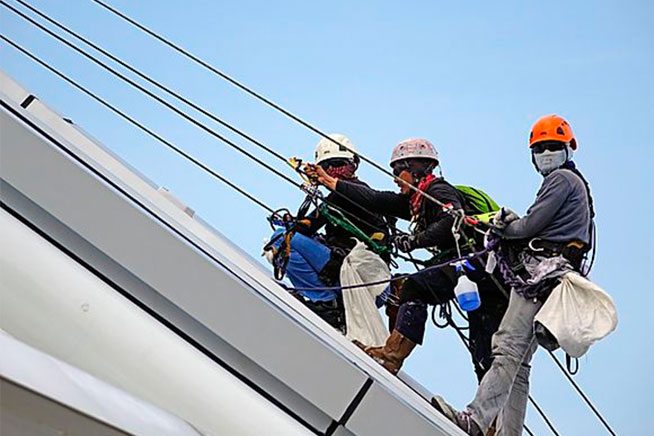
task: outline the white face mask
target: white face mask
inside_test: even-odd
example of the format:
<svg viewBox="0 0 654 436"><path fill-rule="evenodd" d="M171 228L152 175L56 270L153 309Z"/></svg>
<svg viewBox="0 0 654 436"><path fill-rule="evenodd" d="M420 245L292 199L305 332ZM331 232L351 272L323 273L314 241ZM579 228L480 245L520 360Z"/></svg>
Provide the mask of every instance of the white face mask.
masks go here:
<svg viewBox="0 0 654 436"><path fill-rule="evenodd" d="M554 170L560 167L567 161L568 157L568 152L565 148L564 150L552 151L546 150L541 153L533 155L535 164L539 172L544 176L550 173Z"/></svg>

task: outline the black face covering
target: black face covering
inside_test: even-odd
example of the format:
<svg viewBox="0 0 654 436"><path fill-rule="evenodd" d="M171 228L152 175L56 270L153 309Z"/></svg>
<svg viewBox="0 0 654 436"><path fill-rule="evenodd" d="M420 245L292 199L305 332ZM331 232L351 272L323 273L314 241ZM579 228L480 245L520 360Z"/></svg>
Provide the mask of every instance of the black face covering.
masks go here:
<svg viewBox="0 0 654 436"><path fill-rule="evenodd" d="M398 161L400 162L396 162L393 166L393 174L395 177L399 177L402 172L406 170L410 170L410 166L408 162L409 161Z"/></svg>

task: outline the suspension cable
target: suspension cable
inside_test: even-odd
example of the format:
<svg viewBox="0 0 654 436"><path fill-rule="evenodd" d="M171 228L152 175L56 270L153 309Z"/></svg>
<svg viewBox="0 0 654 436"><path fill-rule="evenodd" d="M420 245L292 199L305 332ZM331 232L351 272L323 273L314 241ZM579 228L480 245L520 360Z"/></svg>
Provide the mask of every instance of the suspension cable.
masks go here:
<svg viewBox="0 0 654 436"><path fill-rule="evenodd" d="M244 132L236 128L202 107L166 86L163 85L95 43L84 37L22 0L14 0L40 17L64 32L101 53L105 56L152 85L179 100L216 122L259 147L283 162L287 162L287 158L272 148L267 146Z"/></svg>
<svg viewBox="0 0 654 436"><path fill-rule="evenodd" d="M529 394L528 397L529 400L532 405L537 411L546 424L549 428L552 433L558 436L560 436L553 424L548 417L535 400L531 394Z"/></svg>
<svg viewBox="0 0 654 436"><path fill-rule="evenodd" d="M39 64L85 94L101 104L130 123L166 146L192 163L235 190L239 193L267 211L274 213L274 209L255 197L215 171L153 131L120 110L64 74L54 68L10 39L1 34L0 37L6 43L10 45L35 62Z"/></svg>
<svg viewBox="0 0 654 436"><path fill-rule="evenodd" d="M73 37L96 50L144 80L199 112L218 123L272 155L283 162L287 163L287 159L272 148L259 141L213 114L180 94L161 84L96 44L87 39L58 22L37 9L21 0L14 0L42 18ZM338 206L332 201L322 198L321 200L343 213L354 218L363 224L378 231L385 232L385 229L362 218ZM38 28L61 41L61 39L50 31L7 5L4 1L0 1L3 4ZM370 211L343 194L337 191L333 191L336 196L342 199L366 212L370 215L375 215ZM122 79L119 73L99 61L96 61L93 57L94 62ZM65 40L63 42L70 46ZM76 47L72 47L75 49L79 52Z"/></svg>
<svg viewBox="0 0 654 436"><path fill-rule="evenodd" d="M159 103L196 126L245 155L296 187L301 189L301 185L289 177L252 154L238 145L203 124L181 110L129 78L109 66L45 27L5 2L4 0L0 0L1 4L49 35L63 43L86 58L147 95Z"/></svg>
<svg viewBox="0 0 654 436"><path fill-rule="evenodd" d="M340 143L331 138L325 133L301 118L236 80L200 58L160 35L113 7L100 0L91 0L133 26L137 28L184 56L262 102L280 112L309 130L357 155L364 161L393 179L403 184L413 191L419 193L442 208L445 204L429 194L398 177L395 176L389 171L371 159Z"/></svg>
<svg viewBox="0 0 654 436"><path fill-rule="evenodd" d="M616 436L616 434L610 426L606 420L596 408L581 388L567 372L563 366L556 357L554 353L548 350L548 352L559 368L569 381L584 401L589 407L611 435Z"/></svg>

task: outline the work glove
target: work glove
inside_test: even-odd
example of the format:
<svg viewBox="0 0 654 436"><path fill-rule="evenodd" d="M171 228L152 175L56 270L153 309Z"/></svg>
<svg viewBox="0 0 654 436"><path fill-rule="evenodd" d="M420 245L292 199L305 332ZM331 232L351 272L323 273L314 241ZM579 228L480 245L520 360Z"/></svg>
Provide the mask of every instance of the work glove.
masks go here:
<svg viewBox="0 0 654 436"><path fill-rule="evenodd" d="M308 178L312 180L317 182L319 177L318 171L317 169L317 165L307 163L306 165L305 163L303 169Z"/></svg>
<svg viewBox="0 0 654 436"><path fill-rule="evenodd" d="M507 225L516 220L520 218L515 212L508 208L502 207L498 213L495 216L492 221L492 227L497 230L503 230Z"/></svg>
<svg viewBox="0 0 654 436"><path fill-rule="evenodd" d="M393 239L393 244L401 251L405 253L412 252L416 247L416 239L415 235L411 234L401 233L403 234L396 235Z"/></svg>

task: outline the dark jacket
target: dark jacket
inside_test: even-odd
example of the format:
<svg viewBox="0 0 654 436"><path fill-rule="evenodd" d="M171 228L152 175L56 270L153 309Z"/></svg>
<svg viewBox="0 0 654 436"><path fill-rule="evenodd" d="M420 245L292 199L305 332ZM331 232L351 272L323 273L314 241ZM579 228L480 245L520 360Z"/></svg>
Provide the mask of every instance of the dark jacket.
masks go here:
<svg viewBox="0 0 654 436"><path fill-rule="evenodd" d="M336 190L371 211L408 220L411 218L410 196L387 191L378 191L364 185L339 180L336 186ZM423 199L415 230L417 248L435 247L444 250L454 247L454 238L452 232L453 218L443 211L442 207L427 199ZM462 200L456 189L443 179L436 179L428 187L425 192L445 204L451 203L456 210L462 207Z"/></svg>
<svg viewBox="0 0 654 436"><path fill-rule="evenodd" d="M589 205L590 198L583 180L571 170L563 168L554 171L545 177L534 202L524 217L510 223L503 232L503 237L507 239L524 239L539 238L553 242L561 242L580 241L590 244L591 213Z"/></svg>
<svg viewBox="0 0 654 436"><path fill-rule="evenodd" d="M364 209L375 210L361 203L362 208L354 201L350 201L342 196L332 192L326 198L326 203L336 206L344 212L343 215L367 235L371 236L375 233L382 232L387 238L388 234L388 226L383 216L376 213L371 213ZM300 227L299 232L307 236L312 236L324 226L325 230L326 241L328 245L344 248L351 248L355 245L352 234L344 228L335 225L328 221L326 217L322 215L318 209L314 209L306 217L312 224L308 227ZM366 183L356 179L354 179L345 183L364 189L370 189Z"/></svg>

